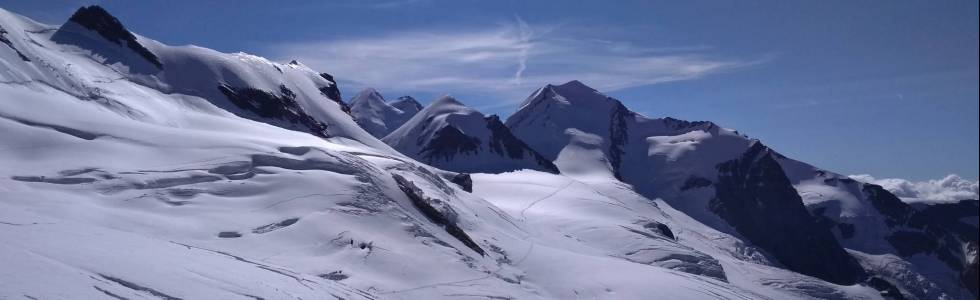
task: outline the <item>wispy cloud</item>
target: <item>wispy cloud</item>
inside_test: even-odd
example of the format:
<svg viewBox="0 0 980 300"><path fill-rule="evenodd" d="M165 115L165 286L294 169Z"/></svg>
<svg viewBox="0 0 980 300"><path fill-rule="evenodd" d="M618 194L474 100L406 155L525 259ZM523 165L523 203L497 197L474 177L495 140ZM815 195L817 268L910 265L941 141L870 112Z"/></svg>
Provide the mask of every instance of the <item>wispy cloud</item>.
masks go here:
<svg viewBox="0 0 980 300"><path fill-rule="evenodd" d="M519 38L522 45L519 54L519 64L514 76L514 81L516 85L520 85L522 82L521 78L527 66L528 55L532 44L530 40L532 35L531 29L528 25L519 15L515 15L519 31Z"/></svg>
<svg viewBox="0 0 980 300"><path fill-rule="evenodd" d="M919 201L955 201L969 199L977 199L978 195L978 181L970 181L962 178L956 175L949 175L941 179L937 179L917 182L895 178L889 178L879 179L867 174L851 175L850 177L860 181L880 185L887 190L906 201L912 202Z"/></svg>
<svg viewBox="0 0 980 300"><path fill-rule="evenodd" d="M703 46L643 47L629 42L563 35L559 26L529 24L516 14L513 22L485 28L458 30L409 30L377 36L278 45L271 49L273 56L284 60L297 59L317 69L329 72L354 87L372 86L386 90L435 93L468 93L482 95L497 104L518 102L535 88L548 83L558 83L578 79L602 91L608 91L658 83L694 79L761 62L757 60L732 59L711 55L712 48ZM478 106L487 103L472 103Z"/></svg>

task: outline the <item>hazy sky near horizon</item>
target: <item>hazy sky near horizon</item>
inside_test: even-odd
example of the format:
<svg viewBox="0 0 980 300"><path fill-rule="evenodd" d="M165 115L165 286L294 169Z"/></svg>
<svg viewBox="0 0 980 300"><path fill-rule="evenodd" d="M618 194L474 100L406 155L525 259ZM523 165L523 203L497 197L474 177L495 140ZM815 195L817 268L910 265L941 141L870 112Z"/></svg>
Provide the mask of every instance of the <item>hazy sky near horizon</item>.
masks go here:
<svg viewBox="0 0 980 300"><path fill-rule="evenodd" d="M61 24L81 5L100 4L133 32L173 45L193 44L226 52L244 51L280 61L295 59L338 78L346 99L367 85L379 89L389 100L408 93L424 103L441 94L451 94L483 112L508 116L527 95L543 84L579 80L624 102L630 108L651 117L669 116L689 120L710 120L759 139L786 155L844 174L871 174L878 178L933 179L954 173L973 180L978 178L980 122L978 79L978 1L662 1L446 1L424 0L336 1L0 1L0 7L49 24Z"/></svg>

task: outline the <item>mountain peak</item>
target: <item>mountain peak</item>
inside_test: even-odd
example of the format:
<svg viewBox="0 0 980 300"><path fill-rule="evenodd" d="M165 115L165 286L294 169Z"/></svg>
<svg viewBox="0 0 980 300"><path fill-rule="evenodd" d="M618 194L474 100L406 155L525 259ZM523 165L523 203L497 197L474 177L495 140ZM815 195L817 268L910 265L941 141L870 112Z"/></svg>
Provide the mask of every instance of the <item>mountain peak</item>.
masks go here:
<svg viewBox="0 0 980 300"><path fill-rule="evenodd" d="M460 106L464 106L466 105L460 102L454 97L450 95L444 95L432 101L433 102L429 105L433 107L448 106L452 106L456 105Z"/></svg>
<svg viewBox="0 0 980 300"><path fill-rule="evenodd" d="M68 21L77 23L93 30L104 29L116 31L125 30L125 29L121 22L100 6L95 5L81 7L75 11Z"/></svg>
<svg viewBox="0 0 980 300"><path fill-rule="evenodd" d="M557 86L551 86L551 91L567 99L578 99L588 101L599 100L597 101L608 102L611 98L601 93L597 90L577 80L573 80Z"/></svg>
<svg viewBox="0 0 980 300"><path fill-rule="evenodd" d="M354 96L351 101L351 105L356 105L361 102L367 100L379 101L384 104L384 98L376 89L369 87L363 89Z"/></svg>
<svg viewBox="0 0 980 300"><path fill-rule="evenodd" d="M400 110L407 112L417 112L423 109L423 107L415 98L406 95L400 97L396 100L390 103L390 105Z"/></svg>
<svg viewBox="0 0 980 300"><path fill-rule="evenodd" d="M532 93L519 107L518 112L514 115L519 115L521 111L531 109L544 103L556 103L562 107L578 107L584 112L613 109L622 105L619 101L604 94L591 87L577 80L573 80L559 85L548 84Z"/></svg>
<svg viewBox="0 0 980 300"><path fill-rule="evenodd" d="M478 111L463 104L453 96L445 95L436 99L396 130L386 136L382 140L405 155L439 168L457 172L470 172L497 173L525 169L530 169L554 173L558 173L557 167L515 136L496 115L486 116ZM402 99L407 102L414 100Z"/></svg>
<svg viewBox="0 0 980 300"><path fill-rule="evenodd" d="M554 87L556 87L562 89L578 89L583 90L596 91L595 89L577 80L572 80Z"/></svg>
<svg viewBox="0 0 980 300"><path fill-rule="evenodd" d="M395 130L410 119L421 110L421 106L412 99L412 102L420 108L415 110L411 103L402 103L407 101L402 99L392 103L387 103L384 98L376 89L368 87L361 91L350 100L351 114L359 125L372 135L380 139Z"/></svg>
<svg viewBox="0 0 980 300"><path fill-rule="evenodd" d="M137 37L125 28L119 20L97 4L85 7L79 8L58 31L54 38L57 39L71 34L66 32L71 31L74 24L95 32L105 39L118 45L125 46L134 51L158 68L162 68L162 65L157 56L150 51L137 41Z"/></svg>

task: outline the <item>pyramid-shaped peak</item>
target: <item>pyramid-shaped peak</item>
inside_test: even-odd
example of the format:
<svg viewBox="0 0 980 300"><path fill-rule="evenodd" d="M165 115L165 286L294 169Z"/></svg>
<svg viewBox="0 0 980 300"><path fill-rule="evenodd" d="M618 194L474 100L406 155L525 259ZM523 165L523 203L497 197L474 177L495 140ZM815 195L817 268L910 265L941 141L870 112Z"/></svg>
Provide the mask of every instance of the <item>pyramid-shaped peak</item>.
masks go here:
<svg viewBox="0 0 980 300"><path fill-rule="evenodd" d="M607 97L595 89L577 80L573 80L556 86L552 86L552 89L558 94L567 97L595 97L600 96L602 99Z"/></svg>
<svg viewBox="0 0 980 300"><path fill-rule="evenodd" d="M558 88L565 89L583 89L592 91L596 91L595 89L577 80L572 80L557 86Z"/></svg>
<svg viewBox="0 0 980 300"><path fill-rule="evenodd" d="M68 20L68 22L73 22L86 28L97 32L105 38L113 42L120 44L126 41L136 39L122 24L117 18L111 15L108 11L97 5L86 6L79 8Z"/></svg>
<svg viewBox="0 0 980 300"><path fill-rule="evenodd" d="M447 114L462 115L471 115L482 119L485 115L461 102L451 95L445 95L435 99L421 110L417 115L430 116L435 116Z"/></svg>
<svg viewBox="0 0 980 300"><path fill-rule="evenodd" d="M581 107L586 110L593 109L604 109L601 107L618 106L620 102L577 80L573 80L559 85L548 84L532 93L519 107L518 111L524 110L536 106L541 103L553 102L557 102L563 105Z"/></svg>
<svg viewBox="0 0 980 300"><path fill-rule="evenodd" d="M460 106L466 106L454 97L450 95L444 95L434 100L434 101L429 105L434 107L447 106L457 105Z"/></svg>
<svg viewBox="0 0 980 300"><path fill-rule="evenodd" d="M76 25L88 30L96 32L102 37L107 40L118 45L128 47L158 68L162 68L162 64L155 54L154 54L137 41L137 37L125 28L119 20L97 4L79 8L59 30L52 38L56 40L66 41L65 36L72 34Z"/></svg>
<svg viewBox="0 0 980 300"><path fill-rule="evenodd" d="M355 95L351 101L352 103L368 99L376 100L379 101L384 102L384 98L376 89L369 87L363 89Z"/></svg>
<svg viewBox="0 0 980 300"><path fill-rule="evenodd" d="M350 109L357 114L364 113L369 111L373 114L383 113L381 111L393 109L386 103L384 98L376 89L368 87L363 89L352 97L349 101Z"/></svg>

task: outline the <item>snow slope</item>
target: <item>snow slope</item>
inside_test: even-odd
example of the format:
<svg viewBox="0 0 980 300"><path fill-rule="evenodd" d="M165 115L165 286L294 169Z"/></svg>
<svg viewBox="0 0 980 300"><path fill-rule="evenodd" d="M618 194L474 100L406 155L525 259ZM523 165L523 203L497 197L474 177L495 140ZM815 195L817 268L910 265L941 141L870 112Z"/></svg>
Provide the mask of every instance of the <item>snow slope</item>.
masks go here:
<svg viewBox="0 0 980 300"><path fill-rule="evenodd" d="M785 270L755 247L741 241L738 237L715 230L698 222L660 200L650 200L634 192L628 185L611 181L583 181L564 176L526 170L509 173L474 175L474 193L486 199L514 217L517 224L529 227L524 239L532 243L521 257L523 261L551 255L554 249L621 258L635 263L668 268L681 272L698 275L702 278L737 287L746 298L761 299L820 298L874 299L879 297L878 292L867 287L835 285L822 280ZM576 275L583 278L584 284L610 284L610 281L590 273Z"/></svg>
<svg viewBox="0 0 980 300"><path fill-rule="evenodd" d="M89 9L80 9L64 26L58 27L43 24L3 11L5 38L11 43L3 47L3 80L8 83L22 83L33 82L46 85L80 98L102 101L118 91L101 87L106 83L123 80L167 94L176 94L201 97L222 109L243 117L289 129L309 132L322 137L344 138L376 148L386 147L361 129L342 109L339 98L328 98L336 87L327 73L319 74L298 62L279 64L260 57L243 53L228 54L194 46L170 46L130 33L113 17L99 7ZM136 43L139 48L149 51L160 66L153 65L128 46L127 42L109 40L106 36L126 35L118 32L129 33L129 45ZM134 110L119 103L106 104L113 109L135 114ZM132 116L139 118L152 118L155 116ZM100 26L105 23L114 24L118 26ZM85 26L101 29L91 30Z"/></svg>
<svg viewBox="0 0 980 300"><path fill-rule="evenodd" d="M457 175L424 165L398 153L360 129L330 96L328 79L297 63L280 64L244 54L224 54L197 47L171 47L122 31L121 23L110 32L86 32L84 24L66 24L70 39L53 38L62 30L0 10L3 44L0 49L0 211L0 299L437 299L441 298L560 299L583 297L606 299L643 299L653 295L673 299L697 299L804 298L815 294L794 292L798 283L842 297L875 298L878 293L859 286L840 287L771 267L772 280L762 283L725 270L726 261L712 262L711 253L667 238L665 232L638 225L628 211L596 210L598 232L580 225L538 219L532 207L519 214L481 185L474 195L444 178ZM492 189L532 197L568 177L535 172L524 177L545 186L506 184ZM90 6L78 21L94 18L102 24L120 23ZM642 198L620 185L608 192L622 193L602 202L633 196L635 206ZM581 241L567 241L557 227L570 226ZM569 207L569 218L578 218L573 211L591 206ZM664 223L666 219L648 216L648 220ZM636 231L616 229L620 224Z"/></svg>
<svg viewBox="0 0 980 300"><path fill-rule="evenodd" d="M496 173L524 169L542 170L552 172L558 171L554 165L513 135L497 116L485 116L481 113L464 105L451 96L444 96L435 100L403 125L382 140L404 154L435 167L458 172L487 172Z"/></svg>

